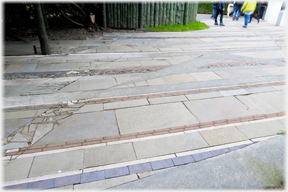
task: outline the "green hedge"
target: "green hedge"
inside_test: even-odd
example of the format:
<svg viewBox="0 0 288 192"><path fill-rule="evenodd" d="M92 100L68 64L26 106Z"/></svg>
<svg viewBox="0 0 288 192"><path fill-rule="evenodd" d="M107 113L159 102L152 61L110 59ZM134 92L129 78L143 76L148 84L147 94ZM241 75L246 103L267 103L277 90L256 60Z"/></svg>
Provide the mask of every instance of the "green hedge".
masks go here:
<svg viewBox="0 0 288 192"><path fill-rule="evenodd" d="M201 14L212 14L213 12L212 3L211 1L209 2L199 2L198 5L198 12L196 13ZM224 7L225 7L224 11L224 15L228 13L227 12L228 2L225 2Z"/></svg>

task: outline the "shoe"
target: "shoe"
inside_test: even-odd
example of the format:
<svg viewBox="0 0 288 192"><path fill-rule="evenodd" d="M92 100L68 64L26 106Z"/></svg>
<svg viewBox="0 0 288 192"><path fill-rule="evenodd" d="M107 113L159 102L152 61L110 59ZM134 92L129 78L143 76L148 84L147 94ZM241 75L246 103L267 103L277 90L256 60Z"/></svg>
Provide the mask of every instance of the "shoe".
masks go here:
<svg viewBox="0 0 288 192"><path fill-rule="evenodd" d="M220 26L226 26L222 23L220 23Z"/></svg>
<svg viewBox="0 0 288 192"><path fill-rule="evenodd" d="M246 24L245 26L244 24L243 28L247 28Z"/></svg>
<svg viewBox="0 0 288 192"><path fill-rule="evenodd" d="M217 21L216 23L215 21L214 25L218 25Z"/></svg>
<svg viewBox="0 0 288 192"><path fill-rule="evenodd" d="M215 18L211 16L211 19L214 20L215 20Z"/></svg>
<svg viewBox="0 0 288 192"><path fill-rule="evenodd" d="M250 23L251 23L251 21L247 22Z"/></svg>
<svg viewBox="0 0 288 192"><path fill-rule="evenodd" d="M260 19L258 19L258 25L260 23Z"/></svg>

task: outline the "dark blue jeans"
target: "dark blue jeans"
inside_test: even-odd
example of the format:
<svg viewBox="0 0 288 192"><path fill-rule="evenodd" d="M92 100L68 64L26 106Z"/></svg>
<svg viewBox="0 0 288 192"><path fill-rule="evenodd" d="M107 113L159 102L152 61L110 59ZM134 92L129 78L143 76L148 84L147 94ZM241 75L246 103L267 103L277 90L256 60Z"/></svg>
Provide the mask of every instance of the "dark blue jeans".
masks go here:
<svg viewBox="0 0 288 192"><path fill-rule="evenodd" d="M220 17L220 23L223 23L223 17L224 11L222 10L217 9L216 12L215 19L215 23L217 23L217 19L219 12L221 14Z"/></svg>

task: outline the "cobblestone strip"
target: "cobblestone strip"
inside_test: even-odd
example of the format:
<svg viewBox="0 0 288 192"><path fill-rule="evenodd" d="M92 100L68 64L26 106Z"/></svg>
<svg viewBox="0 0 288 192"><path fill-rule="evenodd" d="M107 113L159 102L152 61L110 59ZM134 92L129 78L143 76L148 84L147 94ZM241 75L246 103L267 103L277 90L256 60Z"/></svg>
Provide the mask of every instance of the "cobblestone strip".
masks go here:
<svg viewBox="0 0 288 192"><path fill-rule="evenodd" d="M78 174L55 178L37 181L18 184L8 186L4 186L4 189L13 190L11 189L17 190L21 189L32 190L37 189L39 190L55 188L71 185L87 183L97 181L113 178L120 177L126 175L142 173L152 171L168 168L179 166L200 161L230 152L236 150L240 149L252 144L256 143L258 142L252 142L254 143L245 144L213 150L204 152L196 153L191 155L179 156L172 158L155 161L125 166L107 169L85 173Z"/></svg>
<svg viewBox="0 0 288 192"><path fill-rule="evenodd" d="M117 141L133 139L152 136L161 135L172 133L194 130L202 128L207 128L209 127L225 125L238 123L257 120L266 119L277 117L282 117L287 114L284 112L278 112L280 113L263 114L234 118L208 122L194 124L175 127L168 128L164 129L133 133L124 135L107 137L103 137L92 139L81 140L69 142L65 142L56 144L52 144L20 148L19 151L8 152L3 154L3 156L12 156L16 155L17 156L25 154L29 154L39 152L55 150L60 149L70 148L97 144Z"/></svg>

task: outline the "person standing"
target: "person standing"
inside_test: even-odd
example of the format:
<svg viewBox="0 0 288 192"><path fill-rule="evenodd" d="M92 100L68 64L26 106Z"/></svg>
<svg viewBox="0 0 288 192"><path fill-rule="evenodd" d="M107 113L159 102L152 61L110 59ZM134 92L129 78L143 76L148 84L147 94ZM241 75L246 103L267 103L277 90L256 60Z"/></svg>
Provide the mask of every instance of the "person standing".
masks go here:
<svg viewBox="0 0 288 192"><path fill-rule="evenodd" d="M236 1L235 4L235 14L232 20L234 21L236 19L237 22L239 18L241 13L241 8L244 2L242 1Z"/></svg>
<svg viewBox="0 0 288 192"><path fill-rule="evenodd" d="M263 1L261 1L259 12L258 17L261 21L262 20L263 14L267 6L267 2Z"/></svg>
<svg viewBox="0 0 288 192"><path fill-rule="evenodd" d="M261 5L260 2L257 2L256 8L254 12L250 15L249 23L251 23L253 16L256 20L257 18L258 25L260 21L260 20L259 16L258 18L260 6Z"/></svg>
<svg viewBox="0 0 288 192"><path fill-rule="evenodd" d="M222 2L214 1L213 4L213 9L216 9L215 21L214 25L218 25L217 18L220 12L220 26L225 26L223 23L224 6L224 2Z"/></svg>
<svg viewBox="0 0 288 192"><path fill-rule="evenodd" d="M253 13L256 8L256 3L257 5L256 1L245 1L242 7L241 8L241 12L245 13L244 14L244 24L243 28L247 28L248 22L249 19L251 14Z"/></svg>

